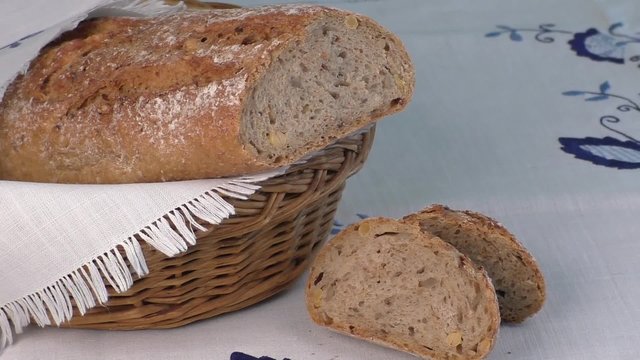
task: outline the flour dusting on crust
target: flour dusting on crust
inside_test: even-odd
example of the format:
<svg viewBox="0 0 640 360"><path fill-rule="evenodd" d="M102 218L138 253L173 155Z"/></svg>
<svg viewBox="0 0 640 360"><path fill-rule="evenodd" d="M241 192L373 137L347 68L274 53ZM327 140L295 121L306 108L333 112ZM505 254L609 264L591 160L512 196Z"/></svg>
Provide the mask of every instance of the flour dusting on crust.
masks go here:
<svg viewBox="0 0 640 360"><path fill-rule="evenodd" d="M295 41L304 41L309 24L334 11L323 7L308 5L283 5L243 9L200 11L186 10L178 13L149 18L120 17L89 19L45 48L32 63L29 71L9 87L5 101L0 106L0 153L9 154L0 165L0 174L13 171L12 178L57 182L134 182L226 176L267 169L273 165L256 156L242 134L243 104L276 57ZM21 170L19 163L35 164L29 169Z"/></svg>

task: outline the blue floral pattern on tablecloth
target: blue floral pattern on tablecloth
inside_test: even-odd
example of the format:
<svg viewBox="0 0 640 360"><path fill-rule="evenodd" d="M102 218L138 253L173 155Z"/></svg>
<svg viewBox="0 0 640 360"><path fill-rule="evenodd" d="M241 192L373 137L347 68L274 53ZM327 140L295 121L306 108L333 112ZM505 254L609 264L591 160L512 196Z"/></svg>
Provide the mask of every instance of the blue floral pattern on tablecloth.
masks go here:
<svg viewBox="0 0 640 360"><path fill-rule="evenodd" d="M567 42L569 43L571 49L579 56L585 57L595 61L607 61L619 64L624 64L624 45L619 45L619 43L614 37L600 33L596 28L591 28L586 31L575 33L573 38Z"/></svg>
<svg viewBox="0 0 640 360"><path fill-rule="evenodd" d="M486 33L484 37L493 38L507 35L511 41L520 42L524 40L523 33L534 33L533 37L536 41L547 44L555 42L557 36L567 36L569 48L578 56L592 61L619 64L625 64L625 55L630 44L640 43L640 37L622 32L623 23L619 22L613 24L604 32L592 27L584 31L575 32L556 28L555 24L541 24L537 28L513 27L502 25L495 26L499 30ZM562 137L558 138L562 150L578 159L585 160L597 165L620 169L640 169L640 141L630 134L615 128L623 121L619 115L610 114L601 116L599 120L600 125L614 135L600 138L596 137L577 138L573 137ZM586 102L607 101L617 101L616 110L620 113L640 113L640 105L630 97L610 92L611 87L610 82L606 81L600 84L597 91L583 90L573 90L562 92L564 96L583 97ZM640 55L634 55L627 58L631 62L640 62Z"/></svg>
<svg viewBox="0 0 640 360"><path fill-rule="evenodd" d="M617 137L609 137L597 138L593 137L579 138L562 137L558 139L562 150L580 159L592 162L593 164L620 169L640 169L640 141L630 134L616 128L617 124L621 123L621 119L618 115L608 114L600 117L599 124ZM629 97L610 92L611 87L610 82L606 81L600 84L597 91L579 90L573 90L562 92L564 96L583 97L585 101L591 102L600 101L613 101L617 102L616 111L620 113L628 113L635 114L640 113L640 104Z"/></svg>
<svg viewBox="0 0 640 360"><path fill-rule="evenodd" d="M579 31L575 32L556 28L556 25L551 23L541 24L536 28L528 28L524 27L520 28L503 25L496 25L497 31L493 31L485 34L486 37L498 37L504 35L508 35L509 39L513 41L520 42L524 40L523 33L533 33L536 41L543 43L551 43L555 42L557 36L571 36L567 43L570 49L579 57L584 57L593 61L609 62L617 64L625 64L625 53L629 44L640 43L640 37L625 33L619 32L624 23L619 22L609 26L606 32L601 31L596 28L589 28L584 31ZM632 62L636 62L640 61L640 56L635 55L628 58Z"/></svg>
<svg viewBox="0 0 640 360"><path fill-rule="evenodd" d="M231 354L230 359L231 360L276 360L276 359L266 356L256 357L240 352L235 352ZM285 358L282 360L289 360L291 359Z"/></svg>

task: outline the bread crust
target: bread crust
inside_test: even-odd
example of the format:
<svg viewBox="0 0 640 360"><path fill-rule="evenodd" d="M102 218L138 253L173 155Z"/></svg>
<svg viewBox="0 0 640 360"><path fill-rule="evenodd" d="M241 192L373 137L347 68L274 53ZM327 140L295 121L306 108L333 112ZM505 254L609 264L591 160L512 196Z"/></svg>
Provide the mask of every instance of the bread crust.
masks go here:
<svg viewBox="0 0 640 360"><path fill-rule="evenodd" d="M352 13L316 6L291 5L224 10L188 11L156 18L104 18L87 21L44 48L25 74L17 77L7 90L0 106L0 179L60 183L125 183L170 181L230 176L252 173L285 165L260 159L254 148L242 142L241 125L244 104L259 81L282 51L305 39L307 26L324 17L343 17ZM364 119L354 119L353 123L362 126L403 108L411 96L414 80L407 79L406 98ZM368 18L357 15L358 20L376 28L397 43L399 54L410 68L410 61L399 40ZM328 142L317 141L303 150L310 152L323 148ZM358 129L346 126L336 139Z"/></svg>
<svg viewBox="0 0 640 360"><path fill-rule="evenodd" d="M507 304L507 300L499 297L502 319L511 322L522 322L542 309L546 296L546 287L543 274L536 260L522 244L507 229L494 219L480 213L471 211L458 211L442 205L433 205L416 213L405 216L402 221L409 224L420 226L421 222L427 219L443 224L448 228L474 237L477 242L484 243L509 252L512 257L518 260L521 274L527 273L527 279L535 285L534 297L528 296L529 306L521 309L514 309ZM498 262L497 252L484 254L491 258L482 261L474 260L480 265L485 262L489 264ZM491 271L496 271L493 266L486 265L485 267L489 274L493 278L496 289L500 289L500 284L495 284L495 278L499 275ZM507 278L512 277L507 274L499 274ZM443 234L442 240L450 242ZM475 258L472 254L465 253L468 257ZM464 253L464 249L457 248ZM517 286L522 284L513 284Z"/></svg>

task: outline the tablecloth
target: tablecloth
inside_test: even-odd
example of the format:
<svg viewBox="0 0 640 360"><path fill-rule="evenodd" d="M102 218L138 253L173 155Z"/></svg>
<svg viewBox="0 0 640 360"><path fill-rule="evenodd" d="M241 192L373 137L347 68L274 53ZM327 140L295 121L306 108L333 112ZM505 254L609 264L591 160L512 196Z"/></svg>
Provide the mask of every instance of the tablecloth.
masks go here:
<svg viewBox="0 0 640 360"><path fill-rule="evenodd" d="M635 0L595 1L419 0L317 1L367 14L398 34L404 41L417 67L417 92L407 111L380 122L372 154L364 169L350 180L338 212L336 229L368 215L400 216L434 202L481 211L500 220L529 248L541 265L547 281L548 300L542 312L521 325L503 325L491 359L640 359L640 160L640 99L638 83L640 76L640 14ZM302 277L292 288L270 300L250 308L177 329L127 332L30 328L0 356L4 359L228 359L233 351L279 359L412 359L407 355L315 327L305 313ZM268 1L237 1L243 5L258 5ZM57 6L72 6L80 1L68 1Z"/></svg>

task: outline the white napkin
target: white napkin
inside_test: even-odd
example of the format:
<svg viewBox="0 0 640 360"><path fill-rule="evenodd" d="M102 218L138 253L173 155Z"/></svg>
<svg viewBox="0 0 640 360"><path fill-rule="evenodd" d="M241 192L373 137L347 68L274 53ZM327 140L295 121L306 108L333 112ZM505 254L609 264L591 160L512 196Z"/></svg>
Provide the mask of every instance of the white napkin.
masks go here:
<svg viewBox="0 0 640 360"><path fill-rule="evenodd" d="M132 275L143 276L148 272L136 235L168 256L176 255L195 243L194 229L202 229L195 219L203 220L210 224L217 224L234 213L234 208L219 195L245 198L258 189L257 182L282 173L282 169L254 176L216 180L203 180L156 184L114 185L63 185L0 181L0 349L12 342L12 329L18 333L33 319L40 325L58 324L72 317L71 298L82 312L108 299L102 276L118 291L126 291L133 283ZM89 2L75 13L44 17L47 21L35 23L29 21L38 2L33 0L14 7L8 2L0 5L0 98L6 84L35 56L41 47L61 32L74 27L93 10L92 15L119 14L147 16L182 10L184 5L168 6L159 1L119 1L105 0ZM118 248L123 249L133 269L128 268Z"/></svg>

